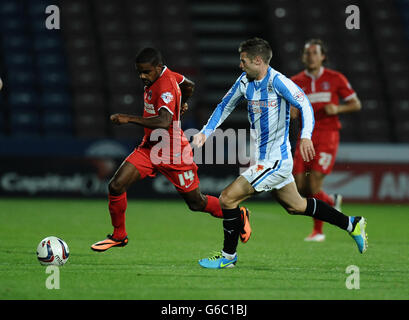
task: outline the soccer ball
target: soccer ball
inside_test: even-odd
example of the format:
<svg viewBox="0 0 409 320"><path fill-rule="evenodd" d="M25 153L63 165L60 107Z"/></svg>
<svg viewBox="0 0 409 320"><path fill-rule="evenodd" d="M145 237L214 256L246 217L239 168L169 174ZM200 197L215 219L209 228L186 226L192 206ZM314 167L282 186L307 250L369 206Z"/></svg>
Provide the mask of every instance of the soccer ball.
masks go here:
<svg viewBox="0 0 409 320"><path fill-rule="evenodd" d="M37 249L37 257L41 265L55 265L60 266L64 265L67 261L69 256L69 249L67 244L61 239L54 236L50 236L45 238L38 244Z"/></svg>

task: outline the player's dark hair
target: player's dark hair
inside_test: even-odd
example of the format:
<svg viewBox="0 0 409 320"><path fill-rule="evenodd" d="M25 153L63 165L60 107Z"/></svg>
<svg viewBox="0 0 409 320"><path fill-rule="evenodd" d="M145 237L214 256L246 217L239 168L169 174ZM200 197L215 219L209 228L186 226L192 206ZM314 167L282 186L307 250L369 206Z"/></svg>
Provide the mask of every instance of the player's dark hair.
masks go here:
<svg viewBox="0 0 409 320"><path fill-rule="evenodd" d="M325 60L324 58L323 62L327 62L328 60L328 51L327 47L323 41L320 39L315 38L307 40L304 46L303 51L304 53L304 48L308 45L319 45L321 49L321 52L324 56L325 54Z"/></svg>
<svg viewBox="0 0 409 320"><path fill-rule="evenodd" d="M271 47L267 41L257 37L254 37L254 38L244 41L240 44L239 49L238 48L239 53L246 52L249 58L252 60L257 56L260 56L265 63L269 64L272 57L272 51Z"/></svg>
<svg viewBox="0 0 409 320"><path fill-rule="evenodd" d="M153 66L163 65L163 60L162 55L158 49L148 47L143 49L138 52L135 59L135 63L149 63Z"/></svg>

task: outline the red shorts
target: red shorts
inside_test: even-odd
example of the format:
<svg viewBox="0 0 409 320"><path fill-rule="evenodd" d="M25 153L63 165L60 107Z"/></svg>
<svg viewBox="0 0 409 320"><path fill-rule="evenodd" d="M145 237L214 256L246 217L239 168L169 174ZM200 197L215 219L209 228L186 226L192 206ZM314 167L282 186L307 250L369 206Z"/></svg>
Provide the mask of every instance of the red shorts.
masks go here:
<svg viewBox="0 0 409 320"><path fill-rule="evenodd" d="M317 131L313 133L312 140L316 154L313 160L309 162L305 162L302 158L299 148L299 141L298 141L294 157L293 174L294 175L307 172L314 170L322 173L328 175L332 170L334 165L339 143L339 131Z"/></svg>
<svg viewBox="0 0 409 320"><path fill-rule="evenodd" d="M151 177L155 177L158 172L162 173L176 188L181 193L187 193L197 188L200 182L197 173L198 169L197 165L193 162L190 164L183 163L179 164L163 164L165 163L156 164L151 161L150 153L151 149L150 148L138 147L124 160L135 166L143 179L148 176Z"/></svg>

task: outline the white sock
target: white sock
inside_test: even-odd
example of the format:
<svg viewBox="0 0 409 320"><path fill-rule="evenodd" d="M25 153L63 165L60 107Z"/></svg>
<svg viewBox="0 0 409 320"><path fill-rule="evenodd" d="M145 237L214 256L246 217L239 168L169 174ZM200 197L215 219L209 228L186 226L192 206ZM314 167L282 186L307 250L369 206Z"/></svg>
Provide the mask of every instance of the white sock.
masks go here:
<svg viewBox="0 0 409 320"><path fill-rule="evenodd" d="M222 250L221 252L223 257L228 259L231 260L232 260L236 257L237 253L231 254L229 254L225 252Z"/></svg>

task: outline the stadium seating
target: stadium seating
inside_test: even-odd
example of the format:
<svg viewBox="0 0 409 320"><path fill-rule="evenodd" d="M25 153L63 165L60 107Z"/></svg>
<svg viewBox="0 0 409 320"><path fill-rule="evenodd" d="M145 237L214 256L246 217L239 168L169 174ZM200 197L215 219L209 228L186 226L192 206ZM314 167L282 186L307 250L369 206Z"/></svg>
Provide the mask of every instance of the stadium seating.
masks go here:
<svg viewBox="0 0 409 320"><path fill-rule="evenodd" d="M8 123L3 131L8 135L15 136L43 136L64 130L65 133L72 136L68 123L72 122L69 88L69 79L66 69L63 40L59 30L47 30L44 22L45 16L45 11L48 1L20 1L2 0L0 6L1 48L0 54L3 58L1 68L2 72L1 76L5 84L2 91L4 108L3 117ZM60 115L64 108L64 116Z"/></svg>
<svg viewBox="0 0 409 320"><path fill-rule="evenodd" d="M40 116L39 112L35 109L22 109L18 110L11 110L10 115L10 130L12 135L15 136L35 137L40 135L41 129Z"/></svg>
<svg viewBox="0 0 409 320"><path fill-rule="evenodd" d="M42 121L43 131L45 136L72 136L73 127L73 123L71 112L66 111L62 110L53 110L43 114Z"/></svg>
<svg viewBox="0 0 409 320"><path fill-rule="evenodd" d="M344 128L341 132L341 140L351 142L403 142L402 133L405 125L400 125L399 129L395 128L397 118L392 115L389 101L393 99L408 97L409 80L407 76L409 65L407 46L409 42L405 40L398 7L394 1L381 0L371 1L362 1L358 4L360 11L360 29L348 30L345 25L346 14L345 9L351 2L344 0L336 0L331 2L331 6L322 5L322 0L303 1L265 0L264 5L265 11L269 13L268 25L271 31L270 36L270 42L283 44L273 47L278 58L277 63L283 73L291 75L301 70L300 53L305 40L311 38L322 38L329 48L329 60L326 66L340 71L346 75L362 102L362 111L358 114L344 115L340 117ZM408 6L406 0L398 0L399 5L403 7ZM404 20L408 15L404 12Z"/></svg>
<svg viewBox="0 0 409 320"><path fill-rule="evenodd" d="M86 138L116 137L133 139L143 134L142 129L135 126L124 128L111 126L108 115L115 112L141 113L142 109L142 86L134 69L135 52L148 45L160 48L168 65L196 82L196 89L186 121L193 121L189 117L201 118L210 112L239 74L237 48L240 42L252 36L259 36L269 40L273 48L272 65L290 77L304 68L299 58L306 38L321 37L328 44L329 54L328 67L339 70L346 75L362 102L363 110L358 114L342 116L342 140L352 142L407 142L408 133L409 43L409 0L362 0L357 3L360 10L360 30L348 30L345 25L347 0L333 0L329 6L318 0L257 0L250 3L243 0L232 1L203 0L197 1L177 0L173 1L157 0L87 0L53 1L59 6L61 14L61 30L47 30L44 23L45 7L51 3L47 0L0 0L0 76L6 84L1 93L0 133L7 136L32 134L41 136L58 135ZM247 127L244 111L228 118L237 127Z"/></svg>
<svg viewBox="0 0 409 320"><path fill-rule="evenodd" d="M7 127L8 123L5 118L5 115L3 111L4 110L0 111L0 137L4 137L7 130L6 125ZM3 98L2 100L0 95L0 104L3 104Z"/></svg>

